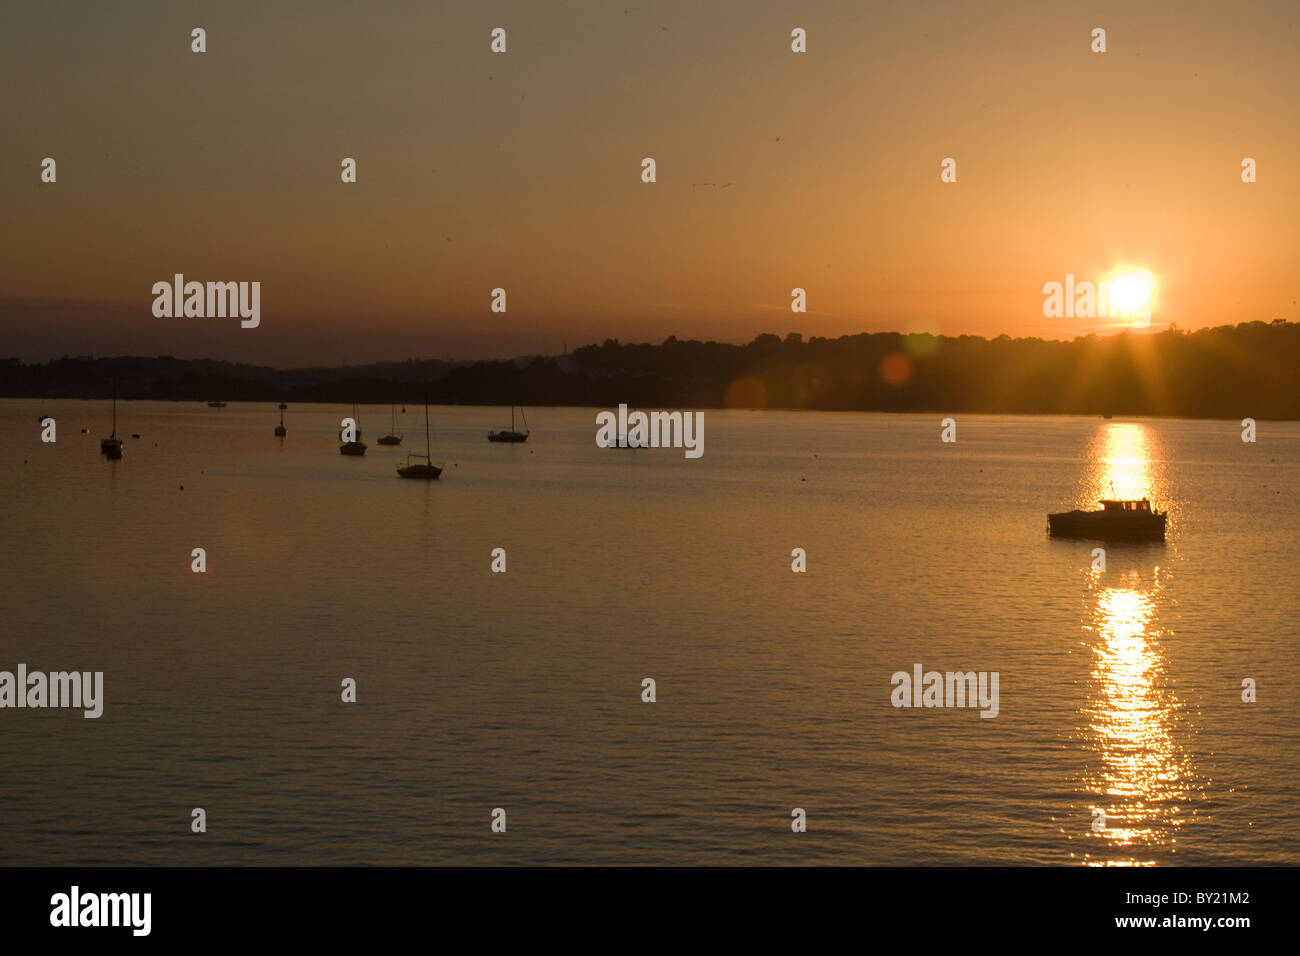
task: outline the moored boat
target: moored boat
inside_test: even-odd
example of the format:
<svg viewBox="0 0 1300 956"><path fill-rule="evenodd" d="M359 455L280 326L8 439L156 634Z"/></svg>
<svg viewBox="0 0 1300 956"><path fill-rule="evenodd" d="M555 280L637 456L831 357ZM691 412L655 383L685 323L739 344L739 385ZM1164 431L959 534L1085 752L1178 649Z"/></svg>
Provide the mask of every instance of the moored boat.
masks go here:
<svg viewBox="0 0 1300 956"><path fill-rule="evenodd" d="M442 468L426 461L425 463L417 463L398 468L397 472L400 478L435 480L442 474Z"/></svg>
<svg viewBox="0 0 1300 956"><path fill-rule="evenodd" d="M113 394L113 428L110 437L101 439L101 454L112 460L120 460L123 455L123 441L116 436L116 385L114 381Z"/></svg>
<svg viewBox="0 0 1300 956"><path fill-rule="evenodd" d="M1125 541L1164 541L1168 511L1155 511L1149 499L1136 500L1103 499L1101 510L1088 511L1076 510L1048 515L1048 528L1050 536Z"/></svg>
<svg viewBox="0 0 1300 956"><path fill-rule="evenodd" d="M392 407L392 420L390 433L381 437L377 440L379 445L390 446L400 445L403 437L396 433L395 414L395 403Z"/></svg>
<svg viewBox="0 0 1300 956"><path fill-rule="evenodd" d="M361 430L359 418L359 412L354 401L354 410L353 417L355 433L354 440L345 442L340 445L340 454L348 456L362 456L365 454L367 447L365 443L361 441Z"/></svg>
<svg viewBox="0 0 1300 956"><path fill-rule="evenodd" d="M439 478L444 468L432 464L430 455L431 449L427 398L425 406L426 426L426 449L425 462L410 464L410 458L414 456L408 455L408 464L397 469L398 476L402 478L411 479L435 480Z"/></svg>
<svg viewBox="0 0 1300 956"><path fill-rule="evenodd" d="M519 407L520 416L523 417L524 431L518 431L515 427L515 407L513 404L511 408L512 418L511 430L491 431L487 436L488 441L496 443L519 443L526 442L529 436L528 426L521 407Z"/></svg>

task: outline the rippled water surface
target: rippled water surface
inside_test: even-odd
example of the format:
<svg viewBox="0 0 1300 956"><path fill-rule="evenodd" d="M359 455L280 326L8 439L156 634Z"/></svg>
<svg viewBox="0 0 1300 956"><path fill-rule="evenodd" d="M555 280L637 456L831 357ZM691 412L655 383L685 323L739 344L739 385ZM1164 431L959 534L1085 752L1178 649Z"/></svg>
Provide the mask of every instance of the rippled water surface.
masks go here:
<svg viewBox="0 0 1300 956"><path fill-rule="evenodd" d="M527 445L489 445L484 434L509 422L509 409L433 408L433 460L447 465L441 482L399 481L394 467L424 447L422 408L399 415L402 447L377 446L390 410L363 407L364 458L337 454L338 406L291 406L284 442L271 435L279 413L269 406L119 402L119 434L130 435L122 462L101 459L97 441L111 429L108 402L1 402L3 516L1 670L103 670L106 704L98 721L67 710L0 709L0 829L5 863L929 863L1157 864L1298 862L1300 754L1296 733L1299 424L1260 422L1258 443L1244 444L1236 422L958 416L958 442L941 443L939 415L705 411L705 454L596 448L594 410L532 409ZM1049 540L1044 516L1111 496L1151 498L1171 512L1165 545L1108 545L1101 571L1090 542ZM892 673L924 670L999 672L999 711L891 707ZM58 442L41 444L38 416L56 417ZM189 832L193 807L207 810L207 833ZM791 573L792 548L807 550L807 574ZM506 808L507 833L490 832L492 808ZM357 703L340 702L342 678L357 680ZM794 807L807 810L808 833L790 832ZM490 572L492 549L506 549L507 573ZM192 548L206 549L207 573L191 572ZM656 680L657 702L641 702L644 677ZM1242 702L1243 679L1256 681L1258 701Z"/></svg>

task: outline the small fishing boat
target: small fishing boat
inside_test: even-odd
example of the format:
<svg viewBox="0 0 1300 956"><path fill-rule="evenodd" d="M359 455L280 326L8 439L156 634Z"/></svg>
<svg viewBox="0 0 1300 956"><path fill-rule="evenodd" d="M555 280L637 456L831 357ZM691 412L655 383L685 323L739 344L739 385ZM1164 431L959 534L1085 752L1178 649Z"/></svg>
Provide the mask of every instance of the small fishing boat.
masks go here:
<svg viewBox="0 0 1300 956"><path fill-rule="evenodd" d="M227 406L227 403L223 401L211 401L207 403L207 407L212 408L223 408Z"/></svg>
<svg viewBox="0 0 1300 956"><path fill-rule="evenodd" d="M282 410L286 410L288 406L287 405L286 403L282 402L280 403L279 404L279 409Z"/></svg>
<svg viewBox="0 0 1300 956"><path fill-rule="evenodd" d="M101 438L101 453L111 460L120 460L123 456L123 441L116 436L116 385L114 381L113 394L113 426L110 438Z"/></svg>
<svg viewBox="0 0 1300 956"><path fill-rule="evenodd" d="M1136 500L1102 499L1100 510L1088 511L1076 510L1048 515L1048 528L1050 536L1117 541L1164 541L1168 511L1155 511L1149 499Z"/></svg>
<svg viewBox="0 0 1300 956"><path fill-rule="evenodd" d="M279 423L274 430L275 437L283 437L287 435L287 430L284 424L284 420L283 411L286 406L281 402L280 408L281 410Z"/></svg>
<svg viewBox="0 0 1300 956"><path fill-rule="evenodd" d="M519 407L520 415L523 419L524 431L518 431L515 427L515 405L511 406L512 421L511 430L491 431L487 436L488 441L499 443L521 443L527 441L529 434L526 419L523 415L523 408Z"/></svg>

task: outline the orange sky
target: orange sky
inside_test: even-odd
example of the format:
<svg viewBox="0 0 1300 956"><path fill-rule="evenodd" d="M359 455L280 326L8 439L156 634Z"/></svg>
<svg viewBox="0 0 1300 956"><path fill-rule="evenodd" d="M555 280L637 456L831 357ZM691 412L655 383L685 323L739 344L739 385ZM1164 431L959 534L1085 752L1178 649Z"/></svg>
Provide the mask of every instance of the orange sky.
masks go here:
<svg viewBox="0 0 1300 956"><path fill-rule="evenodd" d="M5 7L0 17L5 146L0 153L0 317L9 353L35 360L66 353L210 356L281 365L447 355L469 357L555 351L591 341L696 338L744 341L763 331L827 335L886 330L1063 337L1116 327L1108 320L1044 319L1042 286L1069 273L1099 281L1120 263L1147 268L1160 280L1152 327L1193 327L1297 316L1300 5L1296 3L1047 3L676 2L346 3L316 2ZM151 285L178 272L191 279L262 282L262 324L255 330L222 320L153 318ZM190 53L191 27L207 28L208 53ZM808 289L808 314L790 313L790 290ZM340 183L342 157L358 159L358 183ZM492 27L508 30L508 53L489 52ZM39 182L43 157L58 160L58 183ZM492 288L507 289L509 312L489 312ZM808 53L790 52L790 30L807 29ZM640 182L642 157L656 158L658 183ZM1090 30L1107 29L1107 53L1090 53ZM939 162L956 158L958 182L940 183ZM1240 182L1244 156L1257 159L1258 183Z"/></svg>

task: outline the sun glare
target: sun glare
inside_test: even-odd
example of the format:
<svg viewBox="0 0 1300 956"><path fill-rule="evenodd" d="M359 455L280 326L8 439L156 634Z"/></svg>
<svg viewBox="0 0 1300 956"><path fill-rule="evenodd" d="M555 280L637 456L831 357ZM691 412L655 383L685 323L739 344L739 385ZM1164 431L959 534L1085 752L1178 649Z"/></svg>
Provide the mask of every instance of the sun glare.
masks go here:
<svg viewBox="0 0 1300 956"><path fill-rule="evenodd" d="M1113 278L1109 284L1109 299L1112 306L1123 313L1138 313L1148 308L1151 302L1155 284L1155 277L1146 269L1121 274Z"/></svg>

